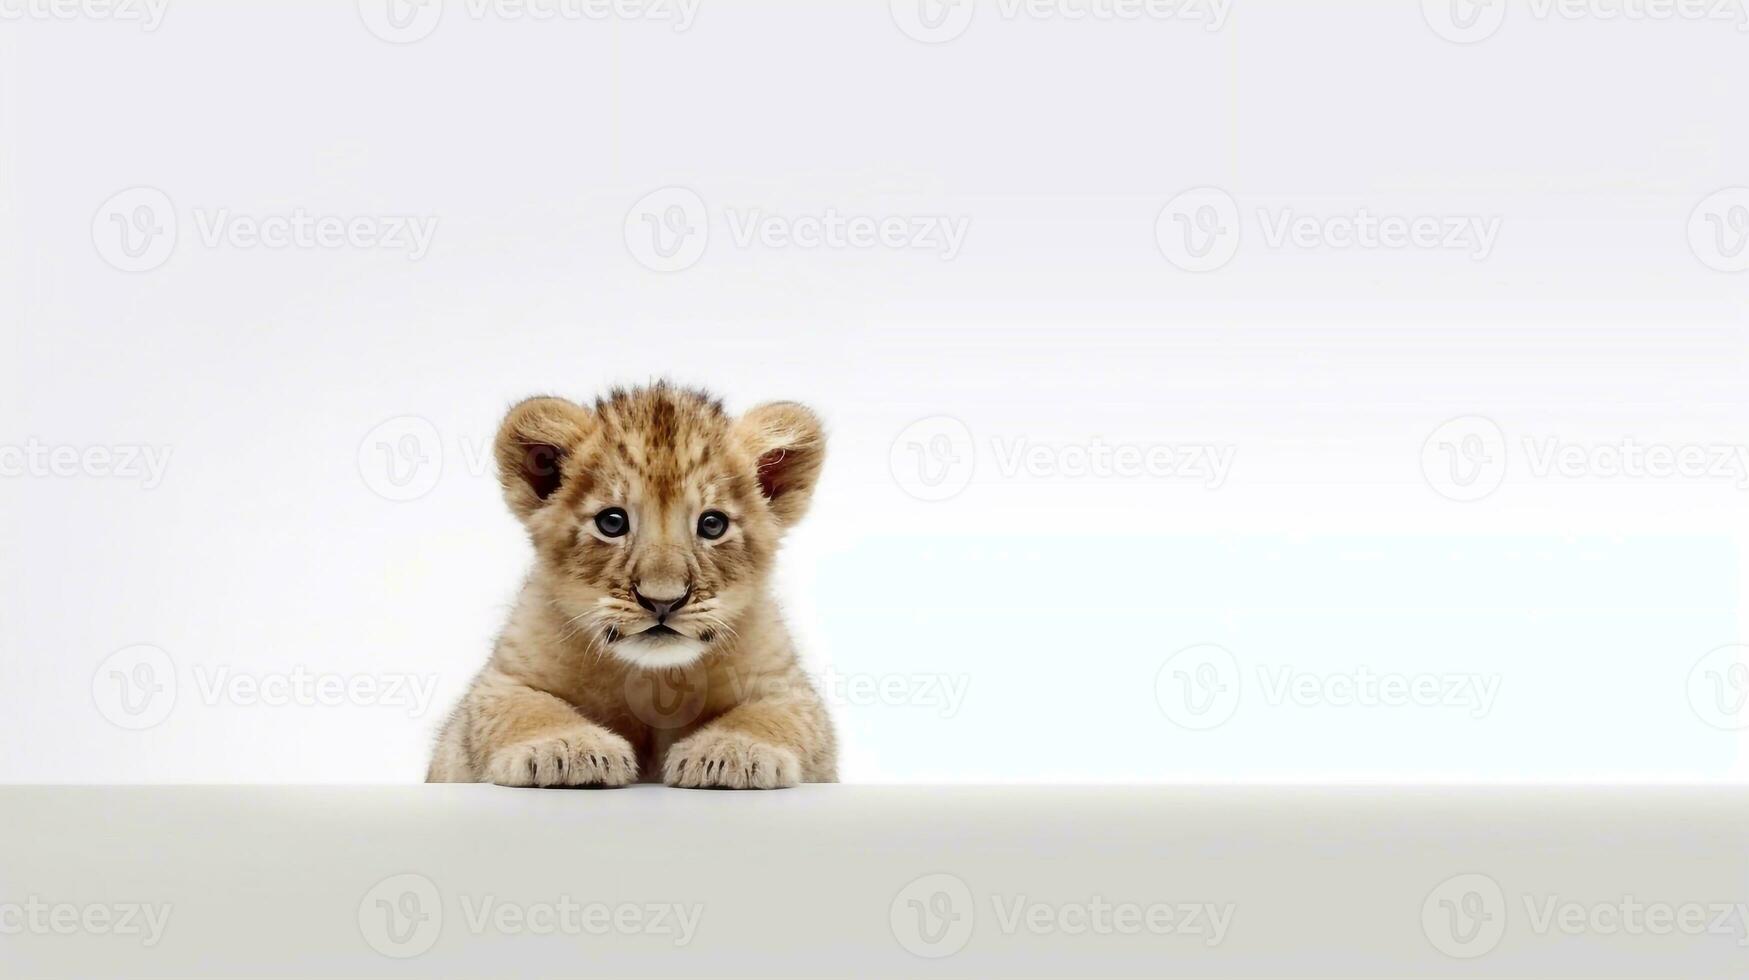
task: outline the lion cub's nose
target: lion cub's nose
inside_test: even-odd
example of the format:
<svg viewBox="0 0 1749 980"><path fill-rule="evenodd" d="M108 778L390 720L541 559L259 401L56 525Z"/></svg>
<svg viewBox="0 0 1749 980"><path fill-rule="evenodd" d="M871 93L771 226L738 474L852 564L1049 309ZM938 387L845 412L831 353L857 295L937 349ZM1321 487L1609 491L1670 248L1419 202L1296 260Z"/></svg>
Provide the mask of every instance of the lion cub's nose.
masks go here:
<svg viewBox="0 0 1749 980"><path fill-rule="evenodd" d="M646 595L639 586L634 586L633 593L636 600L641 607L651 612L660 623L673 611L683 607L691 596L691 587L687 586L679 595L668 598L657 598Z"/></svg>

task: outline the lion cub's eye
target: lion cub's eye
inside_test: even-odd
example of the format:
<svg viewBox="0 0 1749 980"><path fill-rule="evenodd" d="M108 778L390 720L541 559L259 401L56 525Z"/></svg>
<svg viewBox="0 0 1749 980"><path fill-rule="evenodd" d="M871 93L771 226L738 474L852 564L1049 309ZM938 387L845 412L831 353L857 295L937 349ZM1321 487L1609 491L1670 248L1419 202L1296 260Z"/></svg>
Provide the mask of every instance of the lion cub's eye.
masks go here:
<svg viewBox="0 0 1749 980"><path fill-rule="evenodd" d="M721 538L727 531L729 527L729 518L720 511L706 511L700 518L698 524L698 534L705 539L712 540Z"/></svg>
<svg viewBox="0 0 1749 980"><path fill-rule="evenodd" d="M603 510L596 515L594 521L597 528L603 535L612 538L623 536L629 528L629 518L623 509L615 507Z"/></svg>

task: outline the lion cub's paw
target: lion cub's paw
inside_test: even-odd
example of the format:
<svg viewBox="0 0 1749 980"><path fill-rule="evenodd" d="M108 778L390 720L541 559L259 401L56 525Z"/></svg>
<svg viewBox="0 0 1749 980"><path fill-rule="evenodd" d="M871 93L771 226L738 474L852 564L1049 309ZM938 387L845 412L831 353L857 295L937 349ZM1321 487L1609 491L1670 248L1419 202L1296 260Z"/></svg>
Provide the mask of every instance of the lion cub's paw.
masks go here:
<svg viewBox="0 0 1749 980"><path fill-rule="evenodd" d="M773 789L794 786L801 780L801 764L795 753L787 749L763 743L741 733L718 733L706 731L692 736L676 744L670 749L664 764L664 782L671 786L689 788Z"/></svg>
<svg viewBox="0 0 1749 980"><path fill-rule="evenodd" d="M589 729L579 729L541 737L502 749L490 758L487 768L488 780L499 785L523 787L546 787L591 785L623 786L636 780L637 768L634 751L626 740L610 733Z"/></svg>

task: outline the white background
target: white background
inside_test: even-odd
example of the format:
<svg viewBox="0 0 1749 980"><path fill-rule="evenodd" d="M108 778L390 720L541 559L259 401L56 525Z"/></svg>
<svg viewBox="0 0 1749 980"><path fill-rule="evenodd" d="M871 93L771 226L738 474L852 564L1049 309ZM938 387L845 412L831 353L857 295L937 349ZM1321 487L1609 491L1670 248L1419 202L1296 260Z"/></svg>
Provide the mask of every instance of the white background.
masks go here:
<svg viewBox="0 0 1749 980"><path fill-rule="evenodd" d="M411 5L401 32L378 2L171 0L155 28L103 6L0 3L0 464L0 782L399 782L420 779L432 731L484 659L530 557L482 454L506 406L533 392L589 398L610 384L666 376L716 389L737 409L774 397L808 401L830 422L833 454L814 509L783 556L782 596L812 669L833 684L846 780L869 782L1447 781L1738 780L1748 773L1743 562L1749 535L1749 472L1629 477L1607 465L1624 444L1735 454L1749 435L1749 151L1749 34L1735 5L1726 20L1551 13L1537 4L1253 1L1181 8L1050 4L703 1L682 31L673 5L537 19L520 6ZM1362 213L1497 226L1490 251L1272 241L1275 221ZM755 213L801 234L825 215L964 222L961 248L804 246L736 234ZM246 229L301 213L379 229L406 215L437 224L428 248L254 244ZM1224 480L1079 469L1090 448L1213 447L1233 460ZM217 682L304 676L359 686L343 704L270 704ZM1432 683L1440 695L1403 704L1348 703L1346 682L1379 674ZM659 272L648 223L692 222L690 267ZM1232 249L1218 269L1186 269L1179 213ZM160 479L115 472L90 450L170 454ZM163 232L135 258L115 219ZM403 679L435 685L429 705L396 703ZM1574 469L1540 467L1548 445L1578 452ZM1035 467L1008 465L1019 444L1047 447ZM1464 695L1478 679L1496 691L1484 710ZM1314 693L1283 697L1274 684L1292 675Z"/></svg>

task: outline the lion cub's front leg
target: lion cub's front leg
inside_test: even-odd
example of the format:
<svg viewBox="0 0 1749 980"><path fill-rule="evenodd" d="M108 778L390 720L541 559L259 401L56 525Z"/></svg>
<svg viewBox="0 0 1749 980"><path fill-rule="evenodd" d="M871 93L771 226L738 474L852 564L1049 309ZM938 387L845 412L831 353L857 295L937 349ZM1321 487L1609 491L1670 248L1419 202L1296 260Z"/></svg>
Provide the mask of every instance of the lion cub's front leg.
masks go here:
<svg viewBox="0 0 1749 980"><path fill-rule="evenodd" d="M836 782L835 748L831 727L823 706L813 697L803 699L748 702L735 707L671 747L663 764L663 781L671 786L693 788L769 789L789 787L801 782Z"/></svg>
<svg viewBox="0 0 1749 980"><path fill-rule="evenodd" d="M525 686L495 671L481 677L446 725L428 782L476 781L509 786L622 786L635 781L638 773L634 749L624 738L587 719L571 704L553 695Z"/></svg>

